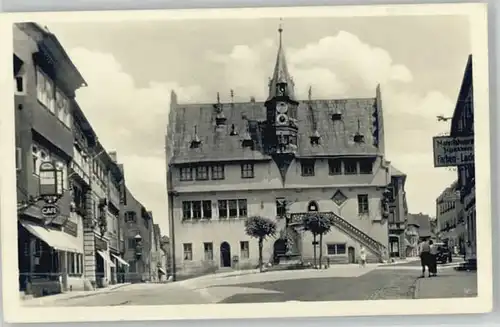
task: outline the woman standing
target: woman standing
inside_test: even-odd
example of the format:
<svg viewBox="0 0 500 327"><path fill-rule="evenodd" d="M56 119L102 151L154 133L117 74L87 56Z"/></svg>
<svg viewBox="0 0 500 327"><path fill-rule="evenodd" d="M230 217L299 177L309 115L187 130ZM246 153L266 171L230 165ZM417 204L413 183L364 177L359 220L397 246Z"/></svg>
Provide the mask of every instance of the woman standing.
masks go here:
<svg viewBox="0 0 500 327"><path fill-rule="evenodd" d="M360 250L360 265L363 267L365 267L366 263L366 251L363 245L362 247L361 245Z"/></svg>

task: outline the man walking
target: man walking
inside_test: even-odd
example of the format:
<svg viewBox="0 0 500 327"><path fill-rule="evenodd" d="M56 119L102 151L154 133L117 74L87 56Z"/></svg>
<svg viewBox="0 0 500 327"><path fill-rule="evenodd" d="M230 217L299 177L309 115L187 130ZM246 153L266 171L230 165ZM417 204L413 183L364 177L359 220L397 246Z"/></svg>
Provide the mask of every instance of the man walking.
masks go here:
<svg viewBox="0 0 500 327"><path fill-rule="evenodd" d="M423 240L420 244L419 246L419 250L420 258L422 269L422 273L421 278L425 277L425 275L426 265L428 268L429 277L431 273L430 270L430 246L427 240Z"/></svg>

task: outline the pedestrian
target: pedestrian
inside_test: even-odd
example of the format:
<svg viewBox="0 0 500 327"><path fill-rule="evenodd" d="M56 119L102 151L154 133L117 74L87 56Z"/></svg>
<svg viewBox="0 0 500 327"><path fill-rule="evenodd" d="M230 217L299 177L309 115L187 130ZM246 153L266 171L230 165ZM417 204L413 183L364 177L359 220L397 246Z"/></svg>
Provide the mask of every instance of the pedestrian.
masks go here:
<svg viewBox="0 0 500 327"><path fill-rule="evenodd" d="M434 244L433 240L429 240L429 248L430 246L429 254L430 252L429 259L429 277L433 276L437 276L437 258L438 246Z"/></svg>
<svg viewBox="0 0 500 327"><path fill-rule="evenodd" d="M425 277L425 273L426 267L427 266L430 277L430 269L429 271L430 265L429 267L430 248L429 243L425 240L423 240L420 244L418 250L419 248L419 252L422 269L422 273L421 277Z"/></svg>
<svg viewBox="0 0 500 327"><path fill-rule="evenodd" d="M366 263L366 251L363 245L360 248L359 257L360 255L360 265L363 267L365 267Z"/></svg>

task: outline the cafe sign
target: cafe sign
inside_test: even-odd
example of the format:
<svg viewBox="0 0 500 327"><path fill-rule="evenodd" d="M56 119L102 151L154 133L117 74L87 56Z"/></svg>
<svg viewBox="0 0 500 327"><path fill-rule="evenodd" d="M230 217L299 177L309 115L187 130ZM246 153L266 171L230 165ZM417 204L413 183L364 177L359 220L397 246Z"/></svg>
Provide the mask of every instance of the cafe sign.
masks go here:
<svg viewBox="0 0 500 327"><path fill-rule="evenodd" d="M474 164L474 136L459 137L445 136L437 136L433 138L434 166L437 167L453 167L470 164Z"/></svg>
<svg viewBox="0 0 500 327"><path fill-rule="evenodd" d="M52 219L58 216L60 212L60 210L58 206L53 204L46 204L41 208L41 212L44 218Z"/></svg>

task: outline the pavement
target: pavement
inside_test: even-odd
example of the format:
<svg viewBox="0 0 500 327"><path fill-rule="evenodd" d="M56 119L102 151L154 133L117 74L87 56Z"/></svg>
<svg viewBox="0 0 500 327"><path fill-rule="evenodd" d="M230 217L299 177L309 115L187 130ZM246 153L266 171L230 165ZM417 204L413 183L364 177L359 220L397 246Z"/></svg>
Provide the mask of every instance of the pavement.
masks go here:
<svg viewBox="0 0 500 327"><path fill-rule="evenodd" d="M453 269L459 262L438 266L438 277L420 279L420 261L414 260L410 262L398 262L387 264L370 264L363 267L356 265L336 265L324 270L305 270L271 271L260 273L256 271L230 272L204 276L167 284L132 284L109 290L90 292L86 294L74 294L70 297L50 296L51 300L24 301L25 305L32 306L105 306L128 305L165 305L188 304L229 303L251 303L297 301L332 301L427 298L465 297L477 295L477 281L474 273L457 272Z"/></svg>
<svg viewBox="0 0 500 327"><path fill-rule="evenodd" d="M457 271L453 269L448 269L444 271L438 271L438 275L435 277L419 278L416 284L414 297L419 299L442 298L454 298L473 297L477 296L477 273L473 272Z"/></svg>

